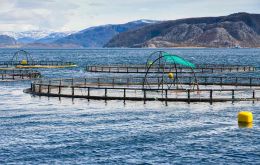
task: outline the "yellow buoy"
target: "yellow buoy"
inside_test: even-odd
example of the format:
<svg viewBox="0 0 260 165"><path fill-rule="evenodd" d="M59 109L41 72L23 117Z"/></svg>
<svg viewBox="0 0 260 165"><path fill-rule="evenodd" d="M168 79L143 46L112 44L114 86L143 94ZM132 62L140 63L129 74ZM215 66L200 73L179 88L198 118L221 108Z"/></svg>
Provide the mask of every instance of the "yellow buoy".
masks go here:
<svg viewBox="0 0 260 165"><path fill-rule="evenodd" d="M21 63L21 65L27 65L28 64L27 60L22 60Z"/></svg>
<svg viewBox="0 0 260 165"><path fill-rule="evenodd" d="M168 78L173 79L174 79L174 74L172 73L168 73Z"/></svg>
<svg viewBox="0 0 260 165"><path fill-rule="evenodd" d="M241 123L252 123L253 121L253 116L252 112L244 111L240 112L238 114L238 122Z"/></svg>
<svg viewBox="0 0 260 165"><path fill-rule="evenodd" d="M249 123L239 122L238 123L239 128L253 128L253 122Z"/></svg>

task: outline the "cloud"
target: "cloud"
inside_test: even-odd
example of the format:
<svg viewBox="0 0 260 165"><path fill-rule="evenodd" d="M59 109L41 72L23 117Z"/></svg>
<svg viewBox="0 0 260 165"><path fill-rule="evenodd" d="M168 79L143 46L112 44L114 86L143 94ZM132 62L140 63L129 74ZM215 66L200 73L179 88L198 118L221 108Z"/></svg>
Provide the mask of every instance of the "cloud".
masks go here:
<svg viewBox="0 0 260 165"><path fill-rule="evenodd" d="M0 30L3 31L7 27L8 23L10 26L9 30L16 31L20 31L25 29L30 30L40 29L47 30L45 29L53 30L58 29L68 22L71 17L75 11L78 7L78 4L70 3L69 0L64 0L62 4L60 0L46 0L42 1L28 0L12 0L8 2L1 0L1 5L5 3L5 10L0 10ZM18 26L14 27L14 25L15 24Z"/></svg>
<svg viewBox="0 0 260 165"><path fill-rule="evenodd" d="M81 30L90 26L95 26L103 24L120 23L128 22L132 20L143 19L168 20L190 17L209 16L225 15L237 12L246 12L257 13L260 7L260 0L238 0L234 1L220 0L216 1L210 0L198 0L194 1L190 0L131 0L127 1L119 0L42 0L0 0L0 30L24 31L25 29L30 30L53 30L57 31L64 30Z"/></svg>

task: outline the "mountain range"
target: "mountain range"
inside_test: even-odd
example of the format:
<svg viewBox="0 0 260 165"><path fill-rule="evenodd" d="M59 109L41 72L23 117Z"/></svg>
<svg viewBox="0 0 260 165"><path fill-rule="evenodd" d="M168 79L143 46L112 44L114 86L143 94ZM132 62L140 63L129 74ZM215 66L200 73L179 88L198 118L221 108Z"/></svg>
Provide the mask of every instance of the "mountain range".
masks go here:
<svg viewBox="0 0 260 165"><path fill-rule="evenodd" d="M158 21L146 20L139 20L137 21L129 22L125 24L109 25L100 26L88 28L79 32L70 35L66 37L58 39L53 43L57 44L72 44L77 45L83 47L102 47L108 42L115 36L121 33L128 31L134 30L147 25L154 23Z"/></svg>
<svg viewBox="0 0 260 165"><path fill-rule="evenodd" d="M11 47L17 44L17 41L13 38L6 35L0 35L0 47Z"/></svg>
<svg viewBox="0 0 260 165"><path fill-rule="evenodd" d="M143 27L132 31L130 31L117 35L106 44L105 47L232 47L236 46L245 47L260 47L260 14L236 13L227 16L194 18L182 19L171 21L167 21L161 22Z"/></svg>
<svg viewBox="0 0 260 165"><path fill-rule="evenodd" d="M53 48L70 48L121 47L201 47L260 47L260 14L236 13L227 16L192 18L164 21L141 20L129 22L124 24L113 24L92 27L76 32L50 32L46 31L14 32L0 32L0 47L4 47Z"/></svg>
<svg viewBox="0 0 260 165"><path fill-rule="evenodd" d="M13 40L16 40L16 44L8 45L5 40L0 40L0 44L15 47L13 46L22 47L46 47L53 48L57 47L66 48L72 48L95 47L102 47L111 39L116 35L123 32L136 29L144 26L150 24L152 24L159 21L147 20L139 20L121 24L117 24L113 25L113 24L92 27L82 30L78 32L66 32L68 33L60 32L37 31L21 32L0 32L0 34L7 36L12 37Z"/></svg>

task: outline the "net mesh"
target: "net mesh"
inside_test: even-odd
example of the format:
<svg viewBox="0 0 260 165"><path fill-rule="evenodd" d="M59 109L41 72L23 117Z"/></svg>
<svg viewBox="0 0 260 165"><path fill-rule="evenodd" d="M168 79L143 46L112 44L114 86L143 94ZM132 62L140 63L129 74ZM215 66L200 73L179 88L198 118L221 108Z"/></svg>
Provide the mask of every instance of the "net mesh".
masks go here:
<svg viewBox="0 0 260 165"><path fill-rule="evenodd" d="M163 53L163 58L164 58L166 62L173 63L181 65L188 67L195 68L195 64L192 63L176 55L174 55L167 53Z"/></svg>

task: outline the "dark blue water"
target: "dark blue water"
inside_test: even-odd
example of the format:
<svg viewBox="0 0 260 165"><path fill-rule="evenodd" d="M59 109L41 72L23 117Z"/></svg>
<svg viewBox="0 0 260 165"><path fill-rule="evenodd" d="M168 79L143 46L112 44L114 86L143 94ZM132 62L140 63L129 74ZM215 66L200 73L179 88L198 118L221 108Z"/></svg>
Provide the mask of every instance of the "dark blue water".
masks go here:
<svg viewBox="0 0 260 165"><path fill-rule="evenodd" d="M18 82L0 82L0 164L260 164L260 103L245 102L235 103L215 103L211 105L207 103L195 103L189 104L178 102L169 103L167 107L163 102L137 102L129 101L125 104L121 101L101 101L78 99L73 100L64 98L60 100L58 98L36 97L23 93L23 89L30 87L30 82L22 81ZM36 60L64 60L78 63L80 67L72 69L41 70L45 78L93 76L95 74L83 72L86 64L117 64L126 63L139 64L144 63L150 52L155 51L150 49L104 49L92 50L29 50ZM222 64L240 64L260 66L260 49L169 49L168 51L182 56L194 62ZM237 122L237 113L244 110L253 112L254 116L253 128L239 128ZM9 60L16 50L0 49L0 60ZM250 75L259 77L259 72Z"/></svg>

